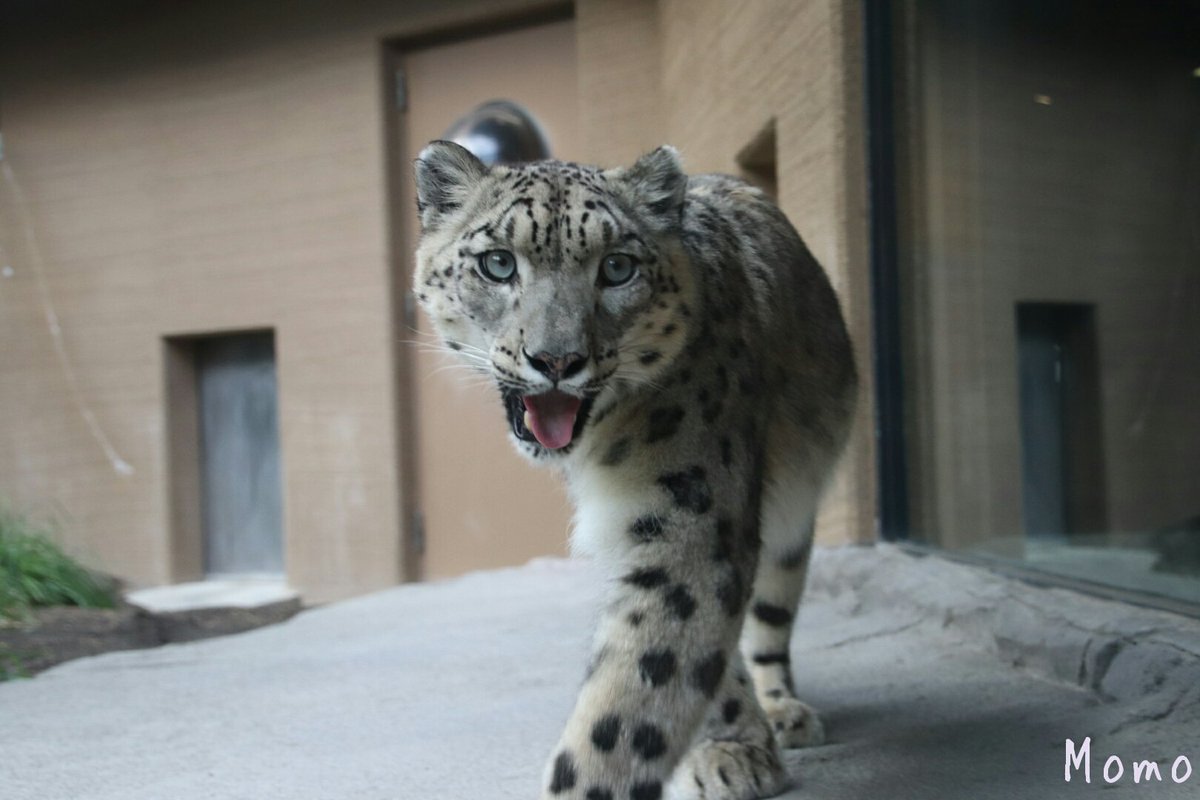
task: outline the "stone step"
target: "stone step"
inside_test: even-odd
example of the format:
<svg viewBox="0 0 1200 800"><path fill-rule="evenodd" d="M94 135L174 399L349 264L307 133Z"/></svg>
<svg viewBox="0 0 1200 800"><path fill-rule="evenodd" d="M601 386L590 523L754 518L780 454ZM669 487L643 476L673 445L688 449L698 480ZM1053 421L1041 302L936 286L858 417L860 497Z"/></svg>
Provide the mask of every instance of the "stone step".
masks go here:
<svg viewBox="0 0 1200 800"><path fill-rule="evenodd" d="M115 609L95 609L66 606L34 609L27 619L0 624L0 678L33 674L70 660L112 651L148 648L170 643L185 642L238 633L283 622L302 610L300 596L277 578L250 578L236 577L157 587L129 592Z"/></svg>

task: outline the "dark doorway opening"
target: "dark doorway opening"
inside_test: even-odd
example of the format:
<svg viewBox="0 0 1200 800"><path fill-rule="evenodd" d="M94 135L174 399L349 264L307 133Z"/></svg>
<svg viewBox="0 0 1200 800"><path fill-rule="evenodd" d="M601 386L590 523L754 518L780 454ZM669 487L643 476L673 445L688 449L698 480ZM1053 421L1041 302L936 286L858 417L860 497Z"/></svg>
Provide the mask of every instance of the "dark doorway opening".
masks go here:
<svg viewBox="0 0 1200 800"><path fill-rule="evenodd" d="M1024 528L1028 536L1059 538L1075 533L1093 533L1105 530L1105 497L1100 385L1097 351L1095 310L1092 304L1021 302L1016 304L1022 459L1022 491Z"/></svg>

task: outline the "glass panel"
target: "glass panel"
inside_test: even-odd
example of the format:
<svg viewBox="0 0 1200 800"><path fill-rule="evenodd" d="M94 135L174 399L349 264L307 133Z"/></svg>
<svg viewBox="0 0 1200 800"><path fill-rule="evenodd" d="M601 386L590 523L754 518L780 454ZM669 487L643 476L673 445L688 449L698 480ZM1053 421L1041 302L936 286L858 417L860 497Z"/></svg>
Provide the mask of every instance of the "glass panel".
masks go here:
<svg viewBox="0 0 1200 800"><path fill-rule="evenodd" d="M943 547L1015 559L1037 568L1121 587L1200 602L1200 162L1200 3L916 0L909 2L899 37L896 101L907 458L911 536Z"/></svg>

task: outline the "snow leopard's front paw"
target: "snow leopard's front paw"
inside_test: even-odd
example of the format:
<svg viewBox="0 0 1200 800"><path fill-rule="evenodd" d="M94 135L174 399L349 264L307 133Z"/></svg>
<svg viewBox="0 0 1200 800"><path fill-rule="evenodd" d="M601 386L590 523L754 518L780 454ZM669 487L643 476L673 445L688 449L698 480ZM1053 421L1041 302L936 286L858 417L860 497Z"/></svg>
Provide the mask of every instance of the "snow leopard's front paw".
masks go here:
<svg viewBox="0 0 1200 800"><path fill-rule="evenodd" d="M734 741L703 740L697 743L678 767L672 782L670 800L757 800L775 796L788 788L789 780L774 743L760 746Z"/></svg>
<svg viewBox="0 0 1200 800"><path fill-rule="evenodd" d="M769 699L764 703L764 709L776 739L783 749L792 749L816 746L825 743L825 732L821 721L817 713L813 708L793 697L785 697Z"/></svg>

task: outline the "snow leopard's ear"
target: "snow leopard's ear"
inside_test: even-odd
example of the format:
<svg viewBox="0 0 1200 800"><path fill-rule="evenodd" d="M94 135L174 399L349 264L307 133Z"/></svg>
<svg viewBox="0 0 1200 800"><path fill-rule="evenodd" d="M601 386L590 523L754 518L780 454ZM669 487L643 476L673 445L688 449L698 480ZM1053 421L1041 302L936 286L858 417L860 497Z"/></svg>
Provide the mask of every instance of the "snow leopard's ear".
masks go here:
<svg viewBox="0 0 1200 800"><path fill-rule="evenodd" d="M663 145L639 158L622 176L631 189L638 211L661 229L673 229L679 226L687 181L677 150L669 145Z"/></svg>
<svg viewBox="0 0 1200 800"><path fill-rule="evenodd" d="M474 154L454 142L440 140L429 143L420 153L414 163L417 194L417 206L423 231L435 228L443 216L459 208L472 190L488 173L488 169Z"/></svg>

